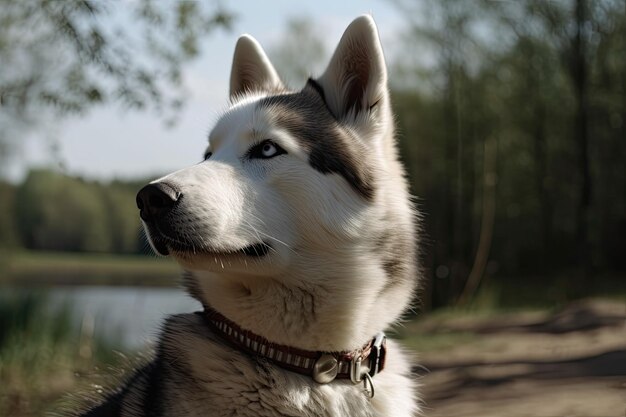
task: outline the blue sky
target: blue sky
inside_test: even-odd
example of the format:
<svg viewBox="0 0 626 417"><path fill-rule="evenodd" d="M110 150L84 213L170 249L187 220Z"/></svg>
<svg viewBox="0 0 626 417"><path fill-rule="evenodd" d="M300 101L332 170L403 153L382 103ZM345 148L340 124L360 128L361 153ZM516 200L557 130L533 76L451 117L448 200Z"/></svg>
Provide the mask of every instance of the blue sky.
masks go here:
<svg viewBox="0 0 626 417"><path fill-rule="evenodd" d="M61 161L68 173L99 179L142 177L166 173L198 162L204 149L207 133L227 101L228 81L233 50L237 37L243 33L250 33L267 49L281 40L289 17L307 17L319 26L330 54L345 28L357 16L366 13L372 14L378 25L383 45L388 55L402 26L402 18L390 1L361 0L357 1L319 0L314 2L274 1L263 2L247 0L227 3L237 16L232 32L218 31L204 41L201 56L185 69L184 75L189 97L175 128L167 129L155 115L150 113L128 112L115 106L96 108L82 118L72 118L50 125L29 135L19 155L12 162L8 174L18 181L31 166L50 165L55 159ZM44 136L43 131L52 132L57 149L51 152L51 141Z"/></svg>

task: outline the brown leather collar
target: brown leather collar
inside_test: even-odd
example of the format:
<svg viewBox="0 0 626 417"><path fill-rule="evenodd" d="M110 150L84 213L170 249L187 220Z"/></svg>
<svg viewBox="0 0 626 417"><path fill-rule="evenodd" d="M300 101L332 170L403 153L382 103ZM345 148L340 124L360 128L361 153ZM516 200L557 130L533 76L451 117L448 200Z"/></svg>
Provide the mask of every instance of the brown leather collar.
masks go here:
<svg viewBox="0 0 626 417"><path fill-rule="evenodd" d="M203 316L214 331L234 347L250 355L263 358L287 370L312 377L318 383L328 383L337 378L342 379L350 379L354 384L362 381L364 376L372 377L384 369L386 354L386 338L384 333L380 333L361 348L353 351L335 352L309 351L273 343L262 337L242 328L213 309L206 307Z"/></svg>

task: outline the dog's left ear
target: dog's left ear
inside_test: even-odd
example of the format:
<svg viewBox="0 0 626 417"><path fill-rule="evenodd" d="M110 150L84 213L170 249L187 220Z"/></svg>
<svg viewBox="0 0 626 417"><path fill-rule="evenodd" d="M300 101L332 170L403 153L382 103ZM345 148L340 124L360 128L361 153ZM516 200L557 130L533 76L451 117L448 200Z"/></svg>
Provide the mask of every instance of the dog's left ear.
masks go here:
<svg viewBox="0 0 626 417"><path fill-rule="evenodd" d="M277 72L262 48L258 42L250 35L242 35L238 40L235 49L231 71L230 86L230 96L231 100L237 96L252 92L260 91L265 92L273 92L283 90L284 87Z"/></svg>
<svg viewBox="0 0 626 417"><path fill-rule="evenodd" d="M388 107L387 74L384 57L376 26L372 17L368 15L363 15L354 20L346 29L338 45L324 74L317 80L324 92L324 96L331 111L339 121L353 120L358 115L364 111L369 111L380 105Z"/></svg>

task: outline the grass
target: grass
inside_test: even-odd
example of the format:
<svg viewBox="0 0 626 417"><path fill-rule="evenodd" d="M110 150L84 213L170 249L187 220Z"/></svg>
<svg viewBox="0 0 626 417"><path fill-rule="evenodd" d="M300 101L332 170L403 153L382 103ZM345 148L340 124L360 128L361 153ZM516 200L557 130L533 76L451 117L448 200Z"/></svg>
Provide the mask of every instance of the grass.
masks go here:
<svg viewBox="0 0 626 417"><path fill-rule="evenodd" d="M67 306L52 310L44 293L38 291L14 293L1 291L2 285L37 286L80 285L171 286L177 285L180 269L170 258L158 258L145 256L17 251L9 252L0 252L0 416L25 417L40 416L56 407L55 403L68 392L86 392L99 390L92 383L107 382L108 375L117 373L110 370L98 371L105 368L130 369L129 360L114 351L115 341L98 340L91 335L84 323L79 332L72 324L73 311Z"/></svg>
<svg viewBox="0 0 626 417"><path fill-rule="evenodd" d="M45 285L53 284L64 285L96 285L171 286L176 284L180 269L170 258L160 258L137 255L94 254L51 252L18 251L5 254L0 261L0 283L38 284Z"/></svg>
<svg viewBox="0 0 626 417"><path fill-rule="evenodd" d="M589 298L604 298L626 302L626 273L606 273L592 276L585 281L574 274L558 273L551 276L526 276L489 278L483 282L474 296L466 305L452 305L440 308L428 313L429 316L454 317L462 315L483 316L491 316L520 311L555 311L575 300Z"/></svg>
<svg viewBox="0 0 626 417"><path fill-rule="evenodd" d="M102 341L94 338L88 332L75 330L71 323L71 309L66 305L52 311L48 308L46 298L40 294L27 294L8 296L0 293L0 416L22 417L39 416L50 410L58 399L68 392L77 389L81 382L80 375L93 373L94 368L117 362L110 347Z"/></svg>
<svg viewBox="0 0 626 417"><path fill-rule="evenodd" d="M626 303L626 280L623 275L617 274L597 276L585 285L572 285L571 276L563 274L549 279L526 277L501 279L496 282L488 281L483 283L472 300L468 304L461 306L448 306L420 315L407 323L398 330L397 338L406 346L419 352L427 352L444 351L457 346L480 342L481 335L461 328L452 331L446 324L463 321L468 322L482 319L503 318L509 315L525 314L529 315L545 313L554 313L575 300L585 298L594 298L620 301Z"/></svg>
<svg viewBox="0 0 626 417"><path fill-rule="evenodd" d="M401 337L402 345L416 352L422 353L443 351L463 345L466 345L479 339L479 335L469 332L449 332L444 333L432 333L425 335L412 334Z"/></svg>

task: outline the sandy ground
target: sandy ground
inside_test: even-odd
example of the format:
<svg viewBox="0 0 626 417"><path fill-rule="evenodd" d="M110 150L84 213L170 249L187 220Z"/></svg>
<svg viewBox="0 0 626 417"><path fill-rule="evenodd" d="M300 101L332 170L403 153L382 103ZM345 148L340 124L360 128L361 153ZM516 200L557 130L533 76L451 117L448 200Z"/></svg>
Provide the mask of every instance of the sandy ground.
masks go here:
<svg viewBox="0 0 626 417"><path fill-rule="evenodd" d="M626 303L601 300L588 300L572 304L555 314L517 314L494 318L482 318L430 319L420 322L415 330L424 335L448 333L454 341L454 334L462 335L461 342L447 348L424 352L419 355L420 368L415 370L421 377L425 417L610 417L626 417Z"/></svg>

